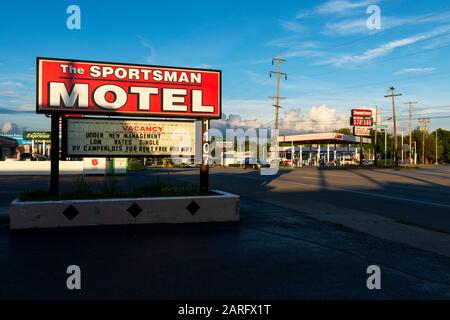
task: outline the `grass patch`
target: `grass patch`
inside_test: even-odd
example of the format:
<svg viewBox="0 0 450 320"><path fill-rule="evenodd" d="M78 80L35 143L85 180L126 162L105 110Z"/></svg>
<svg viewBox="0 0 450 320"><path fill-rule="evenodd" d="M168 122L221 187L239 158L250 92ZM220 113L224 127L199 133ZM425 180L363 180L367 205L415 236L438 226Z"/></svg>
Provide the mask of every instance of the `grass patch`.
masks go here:
<svg viewBox="0 0 450 320"><path fill-rule="evenodd" d="M167 184L157 181L152 184L136 187L127 192L122 191L117 180L113 178L111 179L106 179L100 186L100 192L94 192L90 185L86 181L83 176L82 178L78 179L73 191L61 193L59 196L52 195L46 191L35 189L21 193L19 197L19 201L46 201L69 200L103 199L120 198L162 197L189 196L199 196L199 191L198 186L185 183L183 186Z"/></svg>

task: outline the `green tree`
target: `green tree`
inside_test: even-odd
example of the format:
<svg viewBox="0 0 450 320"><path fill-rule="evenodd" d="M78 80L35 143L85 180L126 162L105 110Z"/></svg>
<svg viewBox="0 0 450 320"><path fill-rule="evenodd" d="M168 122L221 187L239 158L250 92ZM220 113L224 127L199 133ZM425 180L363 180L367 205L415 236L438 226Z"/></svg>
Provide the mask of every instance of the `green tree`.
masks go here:
<svg viewBox="0 0 450 320"><path fill-rule="evenodd" d="M339 128L341 129L337 129L333 132L345 134L347 135L351 135L353 134L351 129L349 128Z"/></svg>

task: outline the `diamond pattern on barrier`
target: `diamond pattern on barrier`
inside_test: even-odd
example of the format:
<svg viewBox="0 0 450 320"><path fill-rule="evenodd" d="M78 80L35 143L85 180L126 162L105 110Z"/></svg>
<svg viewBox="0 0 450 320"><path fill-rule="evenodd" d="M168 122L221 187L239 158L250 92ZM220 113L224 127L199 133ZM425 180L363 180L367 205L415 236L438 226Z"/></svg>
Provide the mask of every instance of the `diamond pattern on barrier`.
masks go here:
<svg viewBox="0 0 450 320"><path fill-rule="evenodd" d="M195 201L191 201L189 205L185 208L189 211L189 214L190 212L192 216L193 215L200 209L200 207Z"/></svg>
<svg viewBox="0 0 450 320"><path fill-rule="evenodd" d="M140 207L136 202L132 204L127 210L131 215L135 218L143 211L141 207Z"/></svg>
<svg viewBox="0 0 450 320"><path fill-rule="evenodd" d="M73 220L79 213L79 211L72 205L71 205L68 207L62 212L68 220Z"/></svg>

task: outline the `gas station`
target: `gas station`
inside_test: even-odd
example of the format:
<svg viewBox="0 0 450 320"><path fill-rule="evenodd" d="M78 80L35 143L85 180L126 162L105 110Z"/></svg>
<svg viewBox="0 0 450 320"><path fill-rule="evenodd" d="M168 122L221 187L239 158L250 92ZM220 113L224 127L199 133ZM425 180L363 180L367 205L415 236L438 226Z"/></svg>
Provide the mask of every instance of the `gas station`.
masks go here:
<svg viewBox="0 0 450 320"><path fill-rule="evenodd" d="M280 160L293 166L319 166L321 161L329 165L337 165L354 164L359 163L364 144L371 144L371 139L369 138L333 132L326 132L324 133L314 133L291 135L278 136L279 150L279 156ZM292 161L292 150L294 150L294 161Z"/></svg>

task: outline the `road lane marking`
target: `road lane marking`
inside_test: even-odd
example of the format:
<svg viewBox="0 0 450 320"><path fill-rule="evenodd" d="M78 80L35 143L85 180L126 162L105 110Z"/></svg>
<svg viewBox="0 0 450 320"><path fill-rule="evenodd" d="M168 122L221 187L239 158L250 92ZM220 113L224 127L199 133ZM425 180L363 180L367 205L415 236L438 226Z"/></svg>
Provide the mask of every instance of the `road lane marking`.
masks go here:
<svg viewBox="0 0 450 320"><path fill-rule="evenodd" d="M388 199L408 202L434 206L448 208L450 208L450 204L445 204L443 203L426 201L422 200L412 199L401 197L385 195L363 191L351 190L339 188L334 187L326 186L326 189L331 190L346 192L364 195L375 197ZM298 182L289 181L281 179L277 180L271 180L270 182L276 181L290 184L310 186L308 187L315 186L310 184ZM236 176L240 176L244 178L265 182L263 181L268 181L257 177L253 177L245 176L238 174L231 174Z"/></svg>

